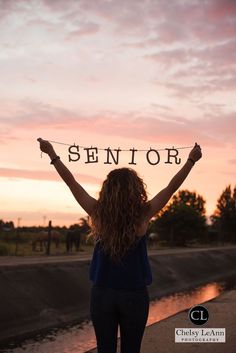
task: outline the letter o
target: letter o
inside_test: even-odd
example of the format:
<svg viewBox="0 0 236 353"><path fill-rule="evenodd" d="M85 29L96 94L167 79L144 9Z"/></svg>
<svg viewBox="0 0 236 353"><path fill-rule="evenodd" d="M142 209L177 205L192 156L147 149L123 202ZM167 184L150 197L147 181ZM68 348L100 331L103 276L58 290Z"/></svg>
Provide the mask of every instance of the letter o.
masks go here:
<svg viewBox="0 0 236 353"><path fill-rule="evenodd" d="M156 150L149 148L151 149L147 152L146 157L149 164L154 165L158 164L160 161L160 156L157 150ZM149 155L151 152L155 152L157 157L157 161L155 162L151 162L149 156Z"/></svg>

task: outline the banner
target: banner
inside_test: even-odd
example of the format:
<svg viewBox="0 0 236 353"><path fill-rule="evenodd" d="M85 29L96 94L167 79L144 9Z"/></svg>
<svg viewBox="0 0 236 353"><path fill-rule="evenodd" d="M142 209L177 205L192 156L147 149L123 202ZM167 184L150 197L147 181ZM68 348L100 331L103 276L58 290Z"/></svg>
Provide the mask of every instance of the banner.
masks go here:
<svg viewBox="0 0 236 353"><path fill-rule="evenodd" d="M159 151L165 151L164 162L166 164L180 164L182 159L178 156L179 152L178 150L183 149L192 148L195 146L181 147L177 147L165 148L159 149L151 147L147 150L137 149L133 147L129 149L125 149L117 148L113 149L109 147L105 148L92 147L85 147L74 143L73 145L55 141L50 141L48 142L69 146L68 151L68 158L69 162L78 162L81 158L81 153L85 159L84 163L86 164L97 163L101 162L101 156L99 156L99 151L105 151L105 158L102 162L104 164L113 164L118 165L122 161L122 157L124 153L128 153L129 157L129 165L136 165L136 157L138 152L144 152L144 157L147 163L153 166L158 165L161 161L161 157Z"/></svg>

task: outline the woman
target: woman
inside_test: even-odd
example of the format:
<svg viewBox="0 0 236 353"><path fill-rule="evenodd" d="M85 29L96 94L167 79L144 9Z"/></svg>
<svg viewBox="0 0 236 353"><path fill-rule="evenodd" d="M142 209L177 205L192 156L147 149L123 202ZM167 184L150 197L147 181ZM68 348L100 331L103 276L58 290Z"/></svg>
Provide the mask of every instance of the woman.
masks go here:
<svg viewBox="0 0 236 353"><path fill-rule="evenodd" d="M91 291L90 306L90 312L96 336L98 353L116 353L118 329L120 329L121 353L139 353L149 310L149 295L147 287L152 283L152 276L147 254L146 239L146 233L150 219L164 207L186 178L193 166L202 156L200 145L196 143L183 167L172 179L169 184L148 202L144 183L134 170L127 168L116 169L110 172L103 184L97 201L91 197L75 179L71 173L56 154L51 144L47 141L39 138L41 151L48 154L54 167L70 189L76 200L92 219L92 234L96 241L90 268L90 278L93 284Z"/></svg>

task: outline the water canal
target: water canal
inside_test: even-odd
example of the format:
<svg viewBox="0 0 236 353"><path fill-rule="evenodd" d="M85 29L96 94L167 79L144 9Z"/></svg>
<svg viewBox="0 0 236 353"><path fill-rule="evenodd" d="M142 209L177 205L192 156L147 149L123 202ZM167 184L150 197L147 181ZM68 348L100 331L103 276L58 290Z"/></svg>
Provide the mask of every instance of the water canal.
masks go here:
<svg viewBox="0 0 236 353"><path fill-rule="evenodd" d="M12 342L0 350L1 353L73 353L83 353L95 347L96 345L96 340L91 321L87 320L79 324L71 326L66 326L62 328L51 330L46 334L40 334L30 339L25 340L21 342ZM176 293L150 302L149 316L148 319L147 326L162 320L179 312L189 308L194 305L205 302L214 298L224 291L230 289L234 286L232 283L224 282L212 282L189 291Z"/></svg>

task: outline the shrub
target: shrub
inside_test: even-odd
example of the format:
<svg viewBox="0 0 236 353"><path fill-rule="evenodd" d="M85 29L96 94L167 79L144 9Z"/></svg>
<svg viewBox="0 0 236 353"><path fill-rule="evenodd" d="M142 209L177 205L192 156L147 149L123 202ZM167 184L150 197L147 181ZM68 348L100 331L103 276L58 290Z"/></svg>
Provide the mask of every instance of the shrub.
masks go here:
<svg viewBox="0 0 236 353"><path fill-rule="evenodd" d="M0 244L0 256L4 256L9 255L9 251L7 246L3 244Z"/></svg>

